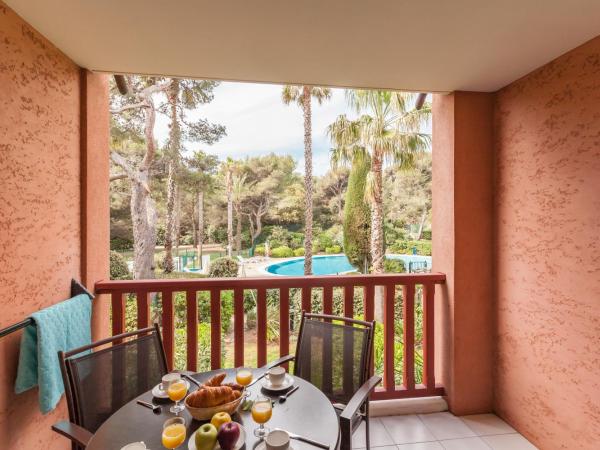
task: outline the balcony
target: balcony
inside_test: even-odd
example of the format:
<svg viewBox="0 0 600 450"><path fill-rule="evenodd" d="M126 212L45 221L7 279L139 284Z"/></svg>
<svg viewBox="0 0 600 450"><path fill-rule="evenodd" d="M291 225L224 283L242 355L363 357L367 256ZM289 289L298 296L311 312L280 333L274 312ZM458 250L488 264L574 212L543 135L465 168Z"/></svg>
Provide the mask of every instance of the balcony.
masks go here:
<svg viewBox="0 0 600 450"><path fill-rule="evenodd" d="M222 292L233 291L233 366L244 366L247 347L244 340L245 293L255 293L256 309L256 363L261 366L267 363L267 296L272 296L279 321L279 356L289 355L294 332L290 325L293 318L299 318L299 311L314 312L318 310L326 314L340 313L347 317L360 315L369 321L374 319L376 291L383 291L383 325L379 337L383 343L382 352L378 352L376 343L374 367L382 371L383 384L374 395L375 400L397 399L444 395L444 388L435 381L434 307L436 287L445 282L445 275L438 273L421 274L243 278L142 280L130 281L102 281L95 284L96 293L110 295L112 310L112 332L114 336L126 330L126 302L135 302L137 328L149 327L153 313L159 310L165 349L168 365L173 369L176 352L184 350L176 348L176 325L173 299L179 293L185 294L185 369L197 372L199 346L197 329L199 322L210 323L210 369L217 369L223 366L222 315ZM210 303L210 317L198 316L198 292L208 292ZM334 295L340 295L342 311L334 311ZM160 302L151 308L152 294L160 294ZM315 303L313 292L320 292ZM292 307L297 295L298 308ZM362 295L355 295L360 290ZM362 305L362 312L357 297Z"/></svg>

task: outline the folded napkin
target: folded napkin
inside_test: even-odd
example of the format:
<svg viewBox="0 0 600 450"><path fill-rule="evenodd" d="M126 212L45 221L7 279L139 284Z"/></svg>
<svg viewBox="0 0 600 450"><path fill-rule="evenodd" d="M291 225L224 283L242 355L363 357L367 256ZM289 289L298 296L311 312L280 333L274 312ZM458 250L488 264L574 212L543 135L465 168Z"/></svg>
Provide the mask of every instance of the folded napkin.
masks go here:
<svg viewBox="0 0 600 450"><path fill-rule="evenodd" d="M57 351L67 351L91 343L91 300L88 295L82 294L30 315L35 324L25 328L21 339L18 369L14 392L18 394L39 385L39 406L42 413L46 414L55 408L63 393L64 388Z"/></svg>

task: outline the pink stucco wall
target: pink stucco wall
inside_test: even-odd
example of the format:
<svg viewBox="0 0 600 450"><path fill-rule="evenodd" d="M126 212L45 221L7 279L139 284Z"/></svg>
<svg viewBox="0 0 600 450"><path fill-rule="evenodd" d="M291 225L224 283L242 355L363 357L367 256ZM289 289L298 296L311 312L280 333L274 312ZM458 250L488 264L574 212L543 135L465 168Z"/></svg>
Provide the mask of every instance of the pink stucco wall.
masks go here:
<svg viewBox="0 0 600 450"><path fill-rule="evenodd" d="M71 277L81 279L92 287L95 280L106 277L108 262L108 144L107 81L84 72L0 1L0 319L0 328L24 319L30 313L68 297ZM69 417L64 402L46 417L40 414L37 402L37 389L17 396L13 390L21 332L0 339L0 432L2 448L59 450L71 448L68 440L50 431L51 424ZM106 333L106 302L95 302L96 337ZM88 118L91 124L81 131L82 119L88 114L81 100L81 93L90 105L104 105L104 110ZM81 178L81 163L101 160L92 176ZM97 222L94 231L82 231L82 226L93 221ZM82 149L97 152L85 159L81 157ZM82 205L82 190L88 198ZM87 261L81 261L85 249ZM91 215L88 210L100 207Z"/></svg>
<svg viewBox="0 0 600 450"><path fill-rule="evenodd" d="M497 354L495 372L495 410L542 449L597 449L600 442L600 36L501 90L497 95L495 114L496 171L495 194L496 223L495 244Z"/></svg>

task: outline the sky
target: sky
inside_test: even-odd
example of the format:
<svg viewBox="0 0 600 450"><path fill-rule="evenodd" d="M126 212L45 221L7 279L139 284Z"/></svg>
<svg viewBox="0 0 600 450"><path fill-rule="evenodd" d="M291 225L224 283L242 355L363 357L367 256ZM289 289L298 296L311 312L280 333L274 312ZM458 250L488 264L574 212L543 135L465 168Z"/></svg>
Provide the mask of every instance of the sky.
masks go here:
<svg viewBox="0 0 600 450"><path fill-rule="evenodd" d="M190 151L200 149L224 159L228 156L235 158L263 155L270 153L292 155L297 163L297 172L304 173L304 138L302 109L295 103L286 106L281 100L282 85L230 82L222 82L214 91L213 101L198 108L190 117L204 117L212 123L225 125L227 134L214 144L189 143L185 146ZM315 175L323 175L329 168L329 152L331 145L325 131L327 126L335 120L339 114L345 113L353 117L353 112L346 104L343 89L332 89L332 97L322 105L313 100L312 114L313 168ZM157 137L162 144L166 141L168 134L168 119L160 114L157 118Z"/></svg>
<svg viewBox="0 0 600 450"><path fill-rule="evenodd" d="M189 152L200 149L208 153L215 154L222 160L229 156L236 159L273 153L293 156L297 164L297 172L304 174L304 136L302 111L296 102L286 106L281 99L282 85L234 82L222 82L214 91L214 99L190 114L190 118L204 118L212 123L224 125L228 134L212 145L201 143L187 143L186 148ZM344 89L333 88L331 98L320 105L314 99L312 105L313 173L318 176L324 175L330 169L330 160L329 153L332 146L326 134L326 128L341 114L345 114L350 118L356 118L356 112L346 104ZM162 145L166 142L168 135L168 118L163 115L157 115L157 138Z"/></svg>

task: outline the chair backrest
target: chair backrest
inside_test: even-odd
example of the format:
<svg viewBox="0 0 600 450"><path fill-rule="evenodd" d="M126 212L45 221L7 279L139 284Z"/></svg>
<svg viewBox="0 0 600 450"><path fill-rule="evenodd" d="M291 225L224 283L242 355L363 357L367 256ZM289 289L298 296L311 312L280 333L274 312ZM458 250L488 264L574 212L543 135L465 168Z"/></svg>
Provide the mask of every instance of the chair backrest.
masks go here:
<svg viewBox="0 0 600 450"><path fill-rule="evenodd" d="M299 333L294 368L294 374L310 382L321 390L332 402L347 403L353 395L368 378L371 368L371 364L375 323L334 316L318 314L303 313Z"/></svg>
<svg viewBox="0 0 600 450"><path fill-rule="evenodd" d="M126 403L155 386L168 371L159 328L155 326L115 336L66 352L60 352L59 356L71 422L81 426L89 431L94 433L106 419ZM92 351L101 346L108 346L96 351Z"/></svg>

